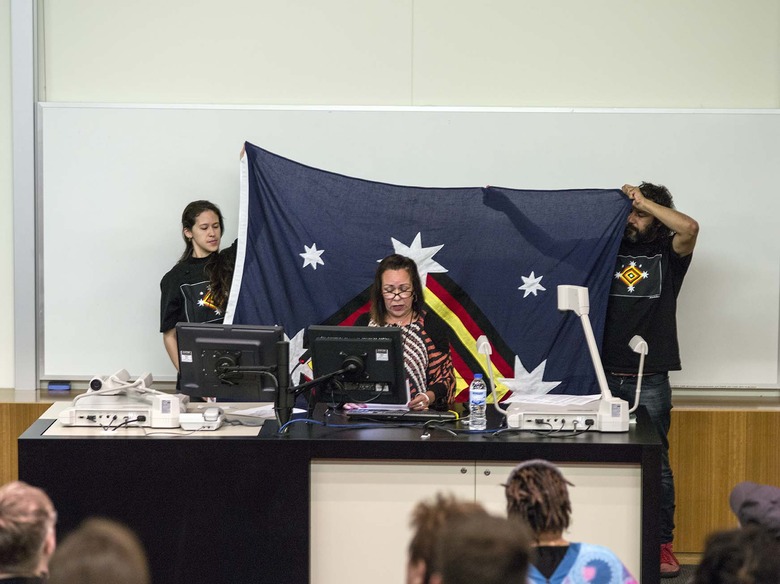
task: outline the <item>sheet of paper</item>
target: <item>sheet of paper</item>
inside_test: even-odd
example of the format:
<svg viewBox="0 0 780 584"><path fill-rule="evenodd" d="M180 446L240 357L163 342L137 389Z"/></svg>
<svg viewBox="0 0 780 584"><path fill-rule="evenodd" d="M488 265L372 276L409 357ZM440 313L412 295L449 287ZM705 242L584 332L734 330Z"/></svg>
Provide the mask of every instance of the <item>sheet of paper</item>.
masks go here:
<svg viewBox="0 0 780 584"><path fill-rule="evenodd" d="M586 395L584 396L556 394L552 395L547 394L543 395L524 395L513 392L503 403L524 403L540 405L570 406L582 406L601 399L601 394Z"/></svg>
<svg viewBox="0 0 780 584"><path fill-rule="evenodd" d="M406 404L390 404L366 402L364 403L347 403L343 406L345 410L353 410L366 409L366 408L374 410L407 410L408 408Z"/></svg>

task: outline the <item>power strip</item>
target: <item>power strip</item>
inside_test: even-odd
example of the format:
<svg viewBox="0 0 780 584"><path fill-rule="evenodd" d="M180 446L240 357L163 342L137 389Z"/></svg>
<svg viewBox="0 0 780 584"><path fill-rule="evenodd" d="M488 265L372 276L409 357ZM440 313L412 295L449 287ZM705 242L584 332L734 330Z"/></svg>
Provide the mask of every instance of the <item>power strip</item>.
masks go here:
<svg viewBox="0 0 780 584"><path fill-rule="evenodd" d="M65 410L61 413L59 419L62 424L68 426L99 427L110 427L125 423L132 427L151 427L152 410L140 405L136 407L128 408L75 407Z"/></svg>
<svg viewBox="0 0 780 584"><path fill-rule="evenodd" d="M507 424L509 428L525 430L555 430L578 431L587 429L596 430L597 422L597 416L596 412L590 413L530 413L516 413L507 415Z"/></svg>
<svg viewBox="0 0 780 584"><path fill-rule="evenodd" d="M170 395L152 395L148 404L141 400L129 399L125 396L97 396L78 400L74 406L61 411L57 419L63 426L100 427L106 428L119 426L126 427L179 428L180 402L176 396ZM93 404L93 400L100 400Z"/></svg>

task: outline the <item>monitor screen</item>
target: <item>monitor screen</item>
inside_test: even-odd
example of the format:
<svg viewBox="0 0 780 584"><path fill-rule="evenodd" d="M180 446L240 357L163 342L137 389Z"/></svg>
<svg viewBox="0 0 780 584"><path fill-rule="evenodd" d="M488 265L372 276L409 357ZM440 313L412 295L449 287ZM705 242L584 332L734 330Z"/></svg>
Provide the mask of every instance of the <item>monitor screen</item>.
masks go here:
<svg viewBox="0 0 780 584"><path fill-rule="evenodd" d="M321 384L317 391L317 400L336 404L349 402L405 405L410 398L404 368L402 330L396 327L364 327L311 325L308 330L314 377L319 378L353 365L356 371L343 373L334 377L332 382Z"/></svg>
<svg viewBox="0 0 780 584"><path fill-rule="evenodd" d="M274 402L277 370L276 343L284 339L283 327L273 326L239 325L195 323L178 323L176 327L179 353L180 392L195 397L214 397L225 400L253 402Z"/></svg>

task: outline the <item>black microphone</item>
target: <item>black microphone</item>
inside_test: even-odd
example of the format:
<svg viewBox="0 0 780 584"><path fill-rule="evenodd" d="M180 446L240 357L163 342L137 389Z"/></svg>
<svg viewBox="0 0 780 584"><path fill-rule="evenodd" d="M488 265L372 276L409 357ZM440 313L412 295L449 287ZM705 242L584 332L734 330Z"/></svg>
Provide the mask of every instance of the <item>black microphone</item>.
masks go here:
<svg viewBox="0 0 780 584"><path fill-rule="evenodd" d="M294 397L290 390L289 363L289 341L278 341L276 345L277 377L277 388L274 409L280 428L290 420L292 413Z"/></svg>

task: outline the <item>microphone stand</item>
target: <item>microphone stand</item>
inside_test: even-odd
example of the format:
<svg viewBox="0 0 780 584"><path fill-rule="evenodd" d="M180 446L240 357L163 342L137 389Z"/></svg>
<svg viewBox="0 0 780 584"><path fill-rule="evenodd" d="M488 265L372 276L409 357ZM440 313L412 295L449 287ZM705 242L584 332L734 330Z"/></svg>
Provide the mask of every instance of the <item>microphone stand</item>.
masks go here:
<svg viewBox="0 0 780 584"><path fill-rule="evenodd" d="M298 385L291 386L288 368L289 356L289 341L279 341L277 347L278 388L276 394L274 409L280 428L290 420L295 400L302 392L309 388L330 380L336 377L347 373L354 374L359 374L365 369L365 363L362 357L351 355L347 356L342 362L342 368Z"/></svg>

